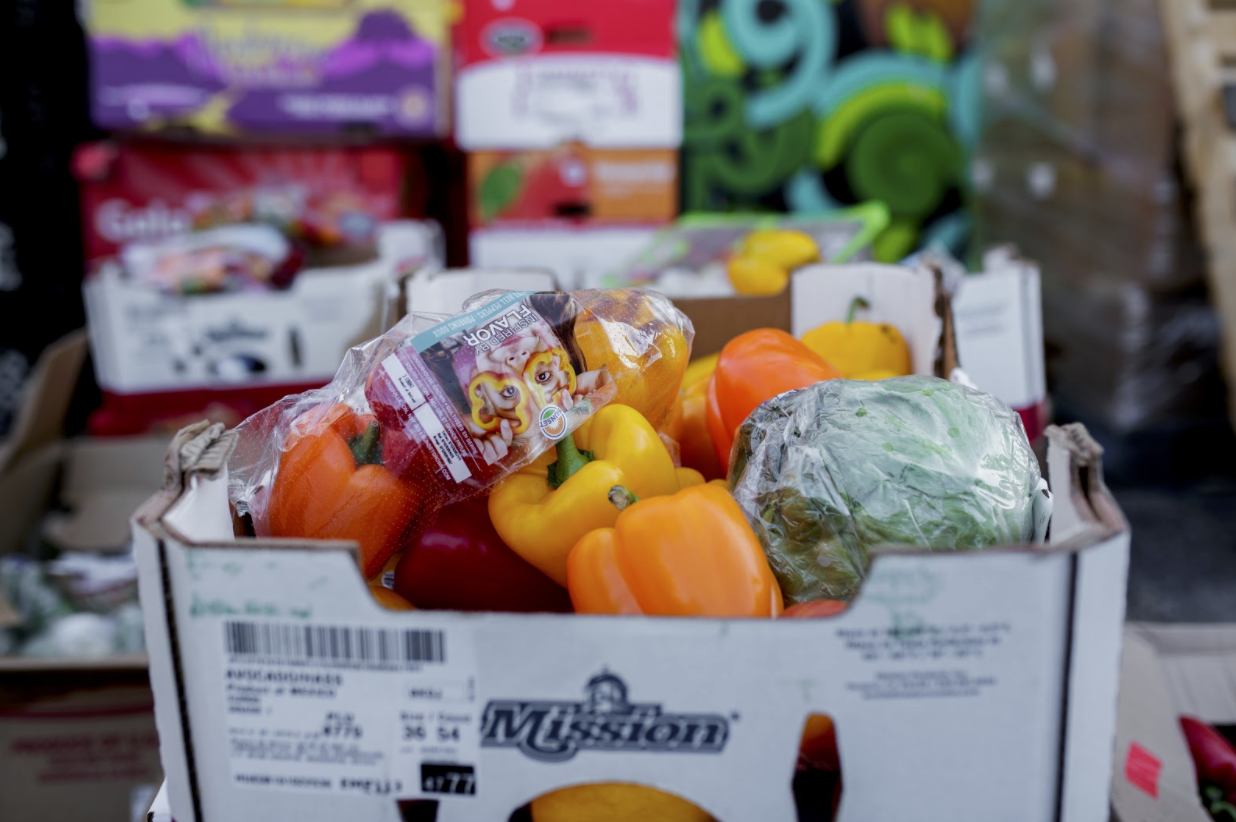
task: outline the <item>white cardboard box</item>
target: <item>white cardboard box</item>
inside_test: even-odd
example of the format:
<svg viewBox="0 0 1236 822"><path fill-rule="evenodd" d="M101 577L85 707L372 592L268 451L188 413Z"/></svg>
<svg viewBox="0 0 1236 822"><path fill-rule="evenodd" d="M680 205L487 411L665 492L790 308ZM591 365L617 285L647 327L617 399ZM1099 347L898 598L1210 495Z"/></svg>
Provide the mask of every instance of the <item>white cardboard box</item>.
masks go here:
<svg viewBox="0 0 1236 822"><path fill-rule="evenodd" d="M97 378L103 389L123 394L329 381L349 347L363 337L369 328L379 329L387 286L395 280L401 263L440 266L437 229L431 225L405 221L382 226L379 238L379 259L362 265L303 271L286 291L178 296L114 275L91 279L83 286Z"/></svg>
<svg viewBox="0 0 1236 822"><path fill-rule="evenodd" d="M1096 820L1107 812L1128 543L1127 528L1103 486L1097 455L1076 432L1055 431L1051 458L1057 509L1052 546L954 554L878 554L862 594L845 614L826 620L709 620L385 611L369 597L347 544L235 539L226 499L226 437L199 429L181 435L173 481L134 518L156 709L171 807L177 821L358 818L396 822L398 796L437 798L441 822L501 819L531 798L557 787L591 781L635 781L686 796L724 822L795 819L789 787L804 719L812 712L829 712L837 724L844 783L840 819ZM600 749L563 731L603 718L629 725L632 720L588 685L601 673L619 678L643 720L634 744ZM475 795L426 794L425 761L447 763L475 778ZM310 665L303 629L346 630L356 650ZM389 650L390 664L360 661L362 647L378 648L379 638L418 653ZM449 740L429 749L403 742L408 728L429 727L430 738ZM303 761L307 750L345 752L351 763L323 765Z"/></svg>
<svg viewBox="0 0 1236 822"><path fill-rule="evenodd" d="M550 291L559 289L556 280L550 271L526 269L469 269L420 270L404 282L404 303L408 312L451 315L460 313L466 300L479 293L491 290Z"/></svg>
<svg viewBox="0 0 1236 822"><path fill-rule="evenodd" d="M1104 818L1108 808L1129 538L1126 524L1103 483L1098 449L1080 428L1053 430L1049 460L1055 506L1049 545L960 553L878 552L861 594L844 614L825 620L722 620L386 611L369 596L349 543L236 538L226 496L227 435L203 425L178 437L169 484L134 517L152 678L171 808L178 822L353 818L391 822L400 819L399 799L436 799L439 822L501 820L535 796L566 785L600 781L639 782L687 797L724 822L795 819L790 786L804 722L811 713L828 713L836 723L842 767L841 822L878 819L1086 821ZM795 273L798 323L819 323L857 291L880 303L908 336L920 374L935 370L952 315L939 316L933 275L882 266L861 265ZM474 795L436 794L449 774ZM325 750L336 762L327 766L307 759Z"/></svg>
<svg viewBox="0 0 1236 822"><path fill-rule="evenodd" d="M471 265L482 268L548 268L564 289L590 288L603 277L618 269L625 261L639 253L657 233L659 226L627 227L530 228L508 228L474 229L469 234L469 257Z"/></svg>
<svg viewBox="0 0 1236 822"><path fill-rule="evenodd" d="M997 249L985 255L983 271L960 278L952 300L959 356L976 383L1020 412L1030 423L1037 419L1045 425L1046 411L1042 408L1047 399L1039 267L1013 255L1006 249Z"/></svg>
<svg viewBox="0 0 1236 822"><path fill-rule="evenodd" d="M1207 822L1210 818L1201 806L1195 770L1178 718L1187 714L1214 725L1236 725L1236 624L1199 625L1131 623L1125 631L1113 782L1113 805L1119 822Z"/></svg>

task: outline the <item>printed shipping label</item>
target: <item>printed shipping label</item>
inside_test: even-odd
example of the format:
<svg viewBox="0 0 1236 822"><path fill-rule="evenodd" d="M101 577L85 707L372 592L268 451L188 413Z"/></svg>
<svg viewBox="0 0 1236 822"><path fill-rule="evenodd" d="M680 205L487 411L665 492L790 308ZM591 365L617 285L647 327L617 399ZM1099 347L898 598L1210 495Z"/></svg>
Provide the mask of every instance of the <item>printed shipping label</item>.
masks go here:
<svg viewBox="0 0 1236 822"><path fill-rule="evenodd" d="M220 635L226 666L224 684L232 782L250 788L388 796L399 799L448 794L475 795L479 744L475 646L470 630L461 627L398 629L356 625L322 625L256 621L220 621Z"/></svg>
<svg viewBox="0 0 1236 822"><path fill-rule="evenodd" d="M448 489L463 483L481 489L532 460L571 432L614 395L613 379L605 367L589 370L574 334L580 307L570 294L558 292L510 292L415 336L384 360L365 391L376 416L397 433L393 442L384 438L384 456L388 465L418 462L430 466Z"/></svg>

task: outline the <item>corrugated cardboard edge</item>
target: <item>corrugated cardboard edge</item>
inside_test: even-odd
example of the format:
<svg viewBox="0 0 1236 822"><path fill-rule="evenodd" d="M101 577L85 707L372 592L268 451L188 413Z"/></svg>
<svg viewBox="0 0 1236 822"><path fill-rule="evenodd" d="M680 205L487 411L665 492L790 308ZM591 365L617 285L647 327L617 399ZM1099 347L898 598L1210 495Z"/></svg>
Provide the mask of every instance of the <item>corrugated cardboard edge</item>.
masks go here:
<svg viewBox="0 0 1236 822"><path fill-rule="evenodd" d="M48 448L64 437L64 424L85 358L87 347L86 331L77 330L54 342L43 351L26 383L25 394L9 435L0 445L0 474L10 472L18 462L43 448ZM0 628L13 626L21 621L16 610L0 592Z"/></svg>
<svg viewBox="0 0 1236 822"><path fill-rule="evenodd" d="M47 347L39 357L27 381L21 406L8 437L0 446L0 471L4 471L22 456L62 438L65 420L85 358L87 347L86 331L78 329Z"/></svg>
<svg viewBox="0 0 1236 822"><path fill-rule="evenodd" d="M1086 543L1094 540L1094 532L1107 533L1128 531L1128 524L1105 483L1102 462L1103 449L1080 422L1061 426L1050 425L1044 433L1049 444L1048 469L1053 479L1053 492L1056 498L1056 509L1052 524L1053 543L1064 546L1078 540Z"/></svg>
<svg viewBox="0 0 1236 822"><path fill-rule="evenodd" d="M154 692L175 692L175 702L155 702L156 722L160 738L160 753L166 780L184 780L180 789L192 805L192 819L201 819L201 805L194 762L193 739L188 719L181 651L176 638L175 614L164 556L164 532L160 524L161 519L183 494L195 475L214 477L224 470L237 438L236 432L225 432L222 424L203 421L187 427L176 434L166 453L162 488L134 514L132 521L141 582L139 588L146 627L147 648L152 657L149 674ZM160 649L167 655L166 662L159 653ZM153 555L148 547L153 540Z"/></svg>

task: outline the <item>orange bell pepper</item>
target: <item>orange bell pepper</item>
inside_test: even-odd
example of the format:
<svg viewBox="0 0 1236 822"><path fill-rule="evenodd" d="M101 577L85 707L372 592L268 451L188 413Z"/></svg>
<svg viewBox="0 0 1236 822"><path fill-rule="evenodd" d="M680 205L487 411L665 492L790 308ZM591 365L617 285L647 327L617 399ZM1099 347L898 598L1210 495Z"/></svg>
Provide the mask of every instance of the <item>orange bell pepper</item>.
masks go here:
<svg viewBox="0 0 1236 822"><path fill-rule="evenodd" d="M707 417L707 397L710 381L705 378L684 389L681 396L681 421L678 428L678 440L681 465L698 470L707 480L724 479L727 468L720 463L709 431Z"/></svg>
<svg viewBox="0 0 1236 822"><path fill-rule="evenodd" d="M761 547L737 503L725 490L711 483L689 487L673 495L637 500L624 488L616 485L610 493L611 502L623 509L612 528L594 529L579 541L568 556L567 571L568 590L577 613L673 616L742 617L770 617L779 615L783 607L782 594Z"/></svg>
<svg viewBox="0 0 1236 822"><path fill-rule="evenodd" d="M728 470L735 433L751 412L765 401L786 391L806 387L822 381L840 377L839 373L816 353L786 332L774 329L756 329L735 337L723 348L715 371L709 383L706 398L706 420L718 463Z"/></svg>
<svg viewBox="0 0 1236 822"><path fill-rule="evenodd" d="M359 543L363 573L367 579L378 575L399 546L401 539L420 507L422 494L418 487L399 478L381 464L380 426L372 416L360 414L345 404L336 404L318 417L318 408L304 414L294 423L280 459L268 506L268 520L271 536L353 540Z"/></svg>

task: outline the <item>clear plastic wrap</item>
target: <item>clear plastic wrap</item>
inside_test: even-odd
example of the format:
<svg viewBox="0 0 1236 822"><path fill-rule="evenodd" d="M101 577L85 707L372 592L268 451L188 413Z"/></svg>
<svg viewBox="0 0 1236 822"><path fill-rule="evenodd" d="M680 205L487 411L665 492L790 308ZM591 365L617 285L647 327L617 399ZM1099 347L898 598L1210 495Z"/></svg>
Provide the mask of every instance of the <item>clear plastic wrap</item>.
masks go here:
<svg viewBox="0 0 1236 822"><path fill-rule="evenodd" d="M146 242L134 242L125 246L120 255L126 275L134 281L151 285L171 294L192 294L231 291L251 291L288 287L300 269L304 256L274 227L256 224L237 224Z"/></svg>
<svg viewBox="0 0 1236 822"><path fill-rule="evenodd" d="M1224 389L1217 365L1218 322L1204 295L1205 257L1196 233L1177 157L1176 108L1159 1L1153 0L1047 0L1039 3L993 0L983 6L979 37L985 56L984 123L974 167L977 247L1009 241L1041 265L1044 330L1050 387L1062 411L1122 435L1224 416Z"/></svg>
<svg viewBox="0 0 1236 822"><path fill-rule="evenodd" d="M733 493L763 545L788 604L824 599L848 601L857 593L869 564L869 549L882 546L931 550L966 550L1031 543L1036 533L1036 494L1042 486L1038 465L1017 414L991 395L933 377L913 376L876 381L830 380L780 395L758 407L739 429L731 460L730 482Z"/></svg>
<svg viewBox="0 0 1236 822"><path fill-rule="evenodd" d="M480 495L551 448L617 395L650 418L668 413L675 396L647 391L651 376L685 369L693 332L690 321L662 296L635 290L570 292L487 292L473 296L456 317L410 313L385 335L350 350L332 383L322 388L285 398L241 423L239 442L230 464L230 495L239 513L250 516L257 535L352 539L360 544L364 574L373 578L416 530L428 523L442 506Z"/></svg>

